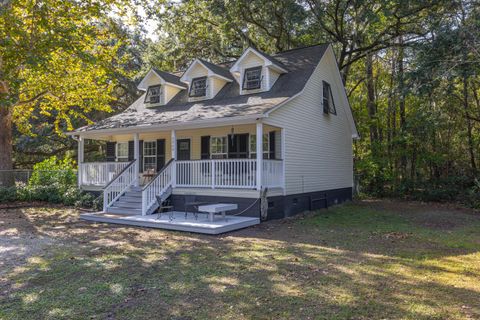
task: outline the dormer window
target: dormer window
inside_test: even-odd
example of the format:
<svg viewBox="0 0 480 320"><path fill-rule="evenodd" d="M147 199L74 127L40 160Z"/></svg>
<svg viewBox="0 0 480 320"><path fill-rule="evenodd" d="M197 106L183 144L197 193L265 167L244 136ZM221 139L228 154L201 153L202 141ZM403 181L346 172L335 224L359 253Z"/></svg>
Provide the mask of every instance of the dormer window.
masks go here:
<svg viewBox="0 0 480 320"><path fill-rule="evenodd" d="M189 94L190 97L202 97L206 96L207 82L207 77L199 77L197 78L193 78L192 81Z"/></svg>
<svg viewBox="0 0 480 320"><path fill-rule="evenodd" d="M154 85L156 86L152 86L148 87L145 99L145 103L156 104L156 103L160 103L161 89L161 85Z"/></svg>
<svg viewBox="0 0 480 320"><path fill-rule="evenodd" d="M323 82L323 112L326 114L332 114L336 115L336 109L330 84L328 82L324 81Z"/></svg>
<svg viewBox="0 0 480 320"><path fill-rule="evenodd" d="M245 90L250 90L259 89L261 88L262 76L262 68L260 65L259 67L247 68L244 72L243 86L242 89Z"/></svg>

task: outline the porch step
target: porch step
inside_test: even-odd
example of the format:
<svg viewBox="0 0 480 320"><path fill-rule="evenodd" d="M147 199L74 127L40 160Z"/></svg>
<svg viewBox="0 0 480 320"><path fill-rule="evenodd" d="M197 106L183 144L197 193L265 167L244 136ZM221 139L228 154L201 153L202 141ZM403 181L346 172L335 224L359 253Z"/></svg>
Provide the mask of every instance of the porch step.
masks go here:
<svg viewBox="0 0 480 320"><path fill-rule="evenodd" d="M141 200L142 194L141 192L133 191L128 191L121 197L123 197L140 198Z"/></svg>
<svg viewBox="0 0 480 320"><path fill-rule="evenodd" d="M141 204L142 200L142 198L141 197L133 196L123 196L118 200L120 201L124 201L132 203L137 203Z"/></svg>
<svg viewBox="0 0 480 320"><path fill-rule="evenodd" d="M139 202L129 202L129 201L122 198L119 199L119 200L114 203L115 208L116 207L123 208L129 208L136 209L141 208L141 201Z"/></svg>

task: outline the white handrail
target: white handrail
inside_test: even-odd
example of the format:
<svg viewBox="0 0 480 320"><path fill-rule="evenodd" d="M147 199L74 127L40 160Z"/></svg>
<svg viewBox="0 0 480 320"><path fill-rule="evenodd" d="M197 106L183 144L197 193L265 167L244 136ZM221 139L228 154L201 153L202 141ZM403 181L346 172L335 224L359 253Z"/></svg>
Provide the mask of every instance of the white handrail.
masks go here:
<svg viewBox="0 0 480 320"><path fill-rule="evenodd" d="M79 171L78 173L80 177L79 181L83 185L104 186L110 181L130 163L128 162L90 162L86 163L79 163Z"/></svg>
<svg viewBox="0 0 480 320"><path fill-rule="evenodd" d="M257 164L256 159L211 159L207 160L198 160L176 161L176 186L181 187L207 187L215 189L218 188L237 188L252 189L256 188L256 176ZM270 160L266 159L262 161L262 185L265 187L283 187L283 167L282 160Z"/></svg>
<svg viewBox="0 0 480 320"><path fill-rule="evenodd" d="M135 164L137 160L134 160L129 163L114 179L107 184L103 191L103 210L106 211L121 195L127 191L129 187L133 185L138 178L138 173Z"/></svg>
<svg viewBox="0 0 480 320"><path fill-rule="evenodd" d="M170 161L157 175L142 191L142 215L146 215L150 209L155 203L157 201L156 196L160 195L172 186L173 176L173 170L174 162Z"/></svg>

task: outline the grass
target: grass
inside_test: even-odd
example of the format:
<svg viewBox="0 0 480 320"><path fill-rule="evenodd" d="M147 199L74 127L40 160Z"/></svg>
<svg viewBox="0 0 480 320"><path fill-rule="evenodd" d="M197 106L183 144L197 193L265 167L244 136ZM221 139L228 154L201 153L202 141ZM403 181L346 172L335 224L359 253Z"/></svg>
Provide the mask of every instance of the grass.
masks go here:
<svg viewBox="0 0 480 320"><path fill-rule="evenodd" d="M372 201L355 203L285 220L264 223L259 226L218 237L82 222L77 219L77 211L55 207L6 210L0 211L0 258L5 262L0 273L0 319L312 319L480 319L480 216L471 211L440 206L406 202Z"/></svg>

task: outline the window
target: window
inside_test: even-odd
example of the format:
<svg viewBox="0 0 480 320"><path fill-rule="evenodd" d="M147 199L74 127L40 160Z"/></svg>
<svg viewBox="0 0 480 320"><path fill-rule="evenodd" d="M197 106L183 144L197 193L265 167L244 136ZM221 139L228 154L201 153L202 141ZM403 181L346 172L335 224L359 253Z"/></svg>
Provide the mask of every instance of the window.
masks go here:
<svg viewBox="0 0 480 320"><path fill-rule="evenodd" d="M245 69L243 83L243 90L248 90L257 89L261 88L262 77L261 75L262 69L261 65L260 67L249 68Z"/></svg>
<svg viewBox="0 0 480 320"><path fill-rule="evenodd" d="M146 96L145 99L145 103L149 103L153 104L156 103L160 103L161 90L161 86L160 85L156 85L154 86L150 86L147 90Z"/></svg>
<svg viewBox="0 0 480 320"><path fill-rule="evenodd" d="M263 134L263 157L264 159L268 159L269 157L269 135L267 134ZM250 135L250 158L256 158L256 136L257 135L254 134Z"/></svg>
<svg viewBox="0 0 480 320"><path fill-rule="evenodd" d="M328 82L324 81L323 82L323 112L326 114L332 114L336 115L336 109L330 84Z"/></svg>
<svg viewBox="0 0 480 320"><path fill-rule="evenodd" d="M207 81L207 77L198 77L200 78L196 78L192 79L192 83L190 89L189 96L192 97L202 97L206 96Z"/></svg>
<svg viewBox="0 0 480 320"><path fill-rule="evenodd" d="M120 142L116 144L116 160L119 162L124 162L128 161L128 142Z"/></svg>
<svg viewBox="0 0 480 320"><path fill-rule="evenodd" d="M227 137L223 136L225 137L211 137L210 144L210 154L212 159L222 159L227 158L228 153L227 150Z"/></svg>
<svg viewBox="0 0 480 320"><path fill-rule="evenodd" d="M156 160L157 154L156 141L145 141L143 144L143 170L146 171L150 169L152 169L156 171Z"/></svg>

